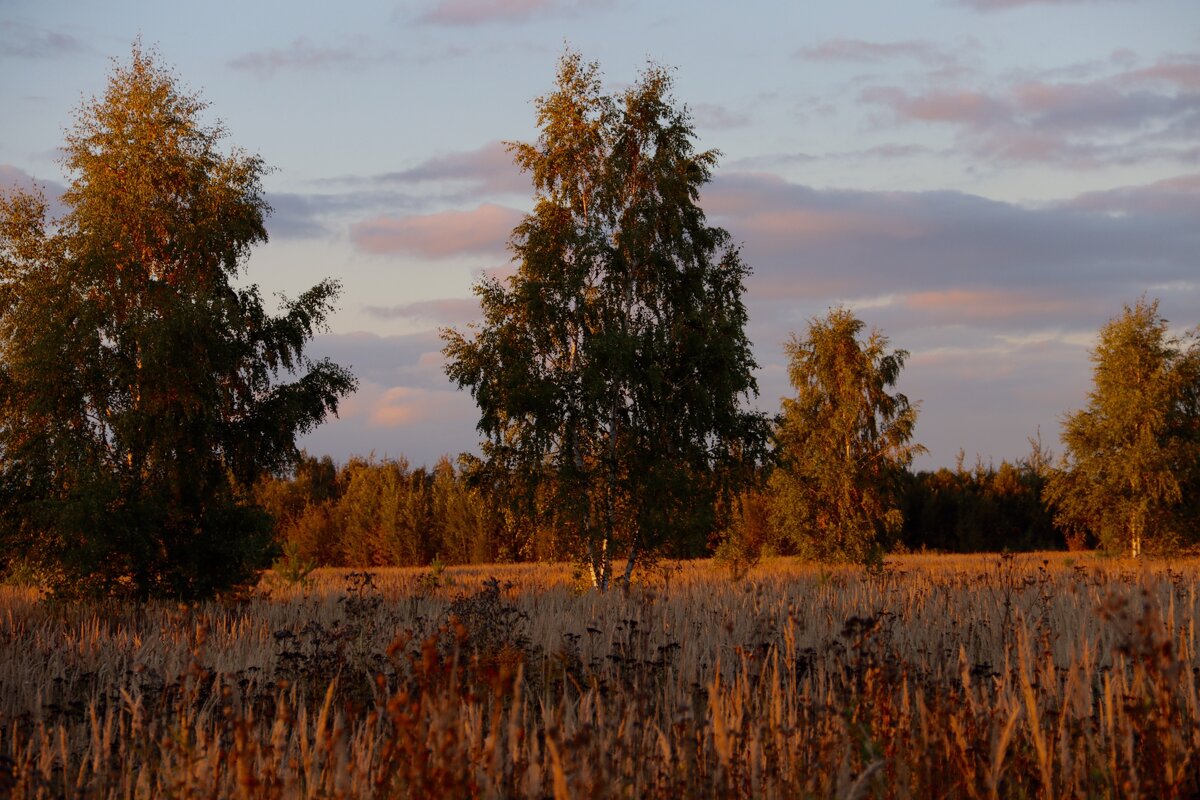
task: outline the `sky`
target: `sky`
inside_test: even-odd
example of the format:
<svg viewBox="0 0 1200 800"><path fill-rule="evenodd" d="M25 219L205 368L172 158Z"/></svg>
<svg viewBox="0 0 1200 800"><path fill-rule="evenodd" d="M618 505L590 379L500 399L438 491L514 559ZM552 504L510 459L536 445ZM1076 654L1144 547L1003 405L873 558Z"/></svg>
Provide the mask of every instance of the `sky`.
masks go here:
<svg viewBox="0 0 1200 800"><path fill-rule="evenodd" d="M1091 380L1090 350L1100 327L1145 294L1179 334L1200 323L1200 8L1194 0L850 0L844 2L673 0L427 0L341 3L267 0L188 2L0 0L0 187L40 185L52 199L70 179L57 162L64 134L84 100L102 94L112 64L125 62L138 39L209 105L205 121L225 126L228 145L261 155L273 169L266 181L270 239L248 259L246 277L265 293L297 294L328 275L343 282L340 308L310 350L352 368L360 387L333 419L300 442L311 454L405 456L415 466L477 447L477 408L444 377L439 328L464 328L480 315L470 288L483 275L512 269L505 241L532 201L531 183L512 163L503 142L536 140L534 100L552 89L557 60L568 46L600 64L608 88L619 91L651 61L674 69L676 101L691 109L699 148L721 150L721 162L700 201L711 223L728 229L753 271L744 294L759 369L757 407L771 415L790 393L782 343L831 307L843 304L910 354L897 388L921 406L915 439L929 448L916 467L1023 458L1034 435L1057 454L1062 415L1085 405Z"/></svg>

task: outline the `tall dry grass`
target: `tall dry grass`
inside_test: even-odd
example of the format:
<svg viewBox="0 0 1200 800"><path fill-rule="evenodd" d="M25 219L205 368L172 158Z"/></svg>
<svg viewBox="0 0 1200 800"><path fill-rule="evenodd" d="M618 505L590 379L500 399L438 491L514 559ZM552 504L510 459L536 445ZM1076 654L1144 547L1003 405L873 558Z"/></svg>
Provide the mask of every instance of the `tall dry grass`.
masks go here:
<svg viewBox="0 0 1200 800"><path fill-rule="evenodd" d="M898 557L882 572L778 562L760 565L741 581L709 562L664 567L624 594L583 592L567 567L473 567L441 571L319 572L305 585L269 579L251 597L197 606L72 606L41 602L32 589L0 588L0 793L18 797L917 797L1192 797L1200 795L1200 718L1196 632L1200 562L1132 562L1057 556Z"/></svg>

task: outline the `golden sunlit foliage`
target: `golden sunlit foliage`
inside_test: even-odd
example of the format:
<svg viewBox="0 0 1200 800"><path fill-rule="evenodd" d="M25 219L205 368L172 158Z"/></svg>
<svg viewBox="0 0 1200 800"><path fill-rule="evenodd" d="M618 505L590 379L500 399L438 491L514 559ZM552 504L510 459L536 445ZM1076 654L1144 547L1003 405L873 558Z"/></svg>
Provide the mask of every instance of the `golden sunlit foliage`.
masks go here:
<svg viewBox="0 0 1200 800"><path fill-rule="evenodd" d="M789 378L798 395L784 399L775 434L777 466L770 479L773 521L803 555L826 560L862 561L879 556L902 527L903 518L898 499L898 479L924 447L911 443L918 409L894 388L908 352L901 350L888 351L888 339L875 329L864 337L865 324L846 308L834 308L824 317L811 319L804 337L794 335L784 346L789 358Z"/></svg>
<svg viewBox="0 0 1200 800"><path fill-rule="evenodd" d="M1064 423L1065 462L1051 477L1047 495L1061 525L1087 535L1107 548L1139 554L1142 549L1168 551L1200 536L1200 328L1178 338L1169 333L1167 321L1158 314L1158 302L1142 299L1104 326L1093 354L1094 382L1087 408L1068 415Z"/></svg>

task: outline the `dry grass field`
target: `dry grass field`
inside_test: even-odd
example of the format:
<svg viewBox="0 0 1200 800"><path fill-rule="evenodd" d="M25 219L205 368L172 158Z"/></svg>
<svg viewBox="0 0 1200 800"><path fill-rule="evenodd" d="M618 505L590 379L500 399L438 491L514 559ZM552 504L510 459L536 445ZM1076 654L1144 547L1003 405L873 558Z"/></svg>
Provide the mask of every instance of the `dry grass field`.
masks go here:
<svg viewBox="0 0 1200 800"><path fill-rule="evenodd" d="M689 563L659 569L626 592L584 592L568 567L507 566L377 572L320 571L298 585L269 575L251 596L198 606L64 605L42 602L35 590L0 586L0 795L22 798L682 797L1200 797L1200 718L1197 640L1199 562L1132 562L1058 553L1050 556L893 557L882 572L768 561L737 580L721 564Z"/></svg>

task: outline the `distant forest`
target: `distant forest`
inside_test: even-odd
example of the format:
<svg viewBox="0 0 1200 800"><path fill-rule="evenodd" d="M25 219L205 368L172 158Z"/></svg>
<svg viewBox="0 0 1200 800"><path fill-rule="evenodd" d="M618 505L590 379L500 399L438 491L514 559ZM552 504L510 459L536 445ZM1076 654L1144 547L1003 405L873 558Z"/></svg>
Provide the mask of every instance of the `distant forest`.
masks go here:
<svg viewBox="0 0 1200 800"><path fill-rule="evenodd" d="M340 467L330 458L304 455L291 476L265 478L255 486L255 500L276 518L286 559L300 566L417 566L569 559L576 555L551 526L542 524L494 480L488 480L480 462L472 456L444 457L434 467L414 467L403 459L353 458ZM1042 499L1047 467L1036 445L1032 455L1016 462L966 464L961 454L955 467L904 473L900 482L900 500L905 522L893 547L897 550L955 552L1022 551L1087 547L1093 544L1080 537L1069 538L1054 522ZM733 547L741 557L795 554L793 540L772 523L770 490L747 490L717 511L718 518L706 534L679 541L671 555L687 558L726 553Z"/></svg>

